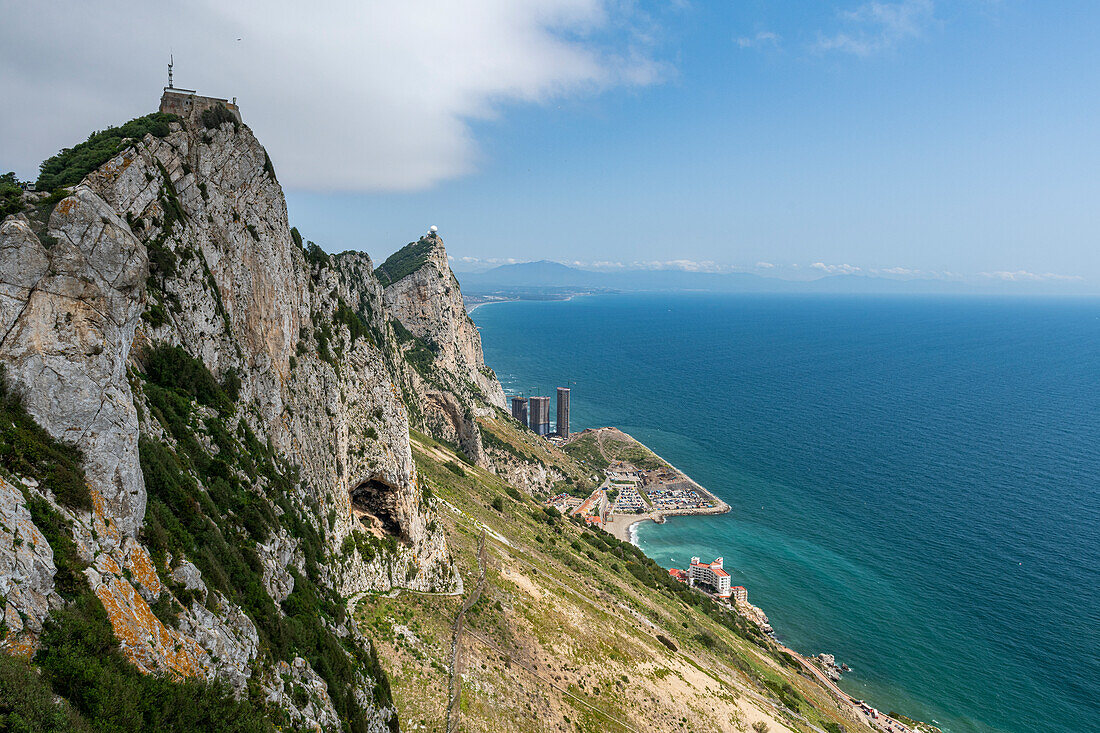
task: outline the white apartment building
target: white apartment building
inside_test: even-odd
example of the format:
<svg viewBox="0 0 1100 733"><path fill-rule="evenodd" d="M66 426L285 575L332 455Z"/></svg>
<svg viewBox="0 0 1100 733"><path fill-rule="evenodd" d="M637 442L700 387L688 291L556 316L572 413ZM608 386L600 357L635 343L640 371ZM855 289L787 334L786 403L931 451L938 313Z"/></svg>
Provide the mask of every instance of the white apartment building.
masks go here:
<svg viewBox="0 0 1100 733"><path fill-rule="evenodd" d="M692 585L699 583L710 587L718 597L729 599L731 593L731 585L730 576L723 570L723 558L719 557L710 563L702 563L699 557L692 557L689 572L689 581Z"/></svg>

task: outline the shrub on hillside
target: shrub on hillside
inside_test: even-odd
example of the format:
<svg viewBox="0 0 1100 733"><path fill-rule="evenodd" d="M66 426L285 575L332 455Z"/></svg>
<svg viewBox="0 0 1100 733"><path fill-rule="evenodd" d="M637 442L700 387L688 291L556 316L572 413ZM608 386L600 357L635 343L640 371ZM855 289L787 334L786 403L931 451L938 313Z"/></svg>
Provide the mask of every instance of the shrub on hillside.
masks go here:
<svg viewBox="0 0 1100 733"><path fill-rule="evenodd" d="M120 127L112 127L91 134L86 141L71 148L64 149L41 164L36 186L39 191L53 191L62 187L74 186L90 173L124 150L130 144L129 139L141 139L147 134L163 138L170 133L170 122L180 122L180 117L171 114L155 113L129 121Z"/></svg>
<svg viewBox="0 0 1100 733"><path fill-rule="evenodd" d="M22 189L14 173L10 172L0 176L0 220L11 214L17 213L23 209L22 198Z"/></svg>
<svg viewBox="0 0 1100 733"><path fill-rule="evenodd" d="M231 123L235 130L239 129L239 123L234 115L222 104L217 104L203 111L201 115L201 119L203 126L207 129L217 129L226 123Z"/></svg>

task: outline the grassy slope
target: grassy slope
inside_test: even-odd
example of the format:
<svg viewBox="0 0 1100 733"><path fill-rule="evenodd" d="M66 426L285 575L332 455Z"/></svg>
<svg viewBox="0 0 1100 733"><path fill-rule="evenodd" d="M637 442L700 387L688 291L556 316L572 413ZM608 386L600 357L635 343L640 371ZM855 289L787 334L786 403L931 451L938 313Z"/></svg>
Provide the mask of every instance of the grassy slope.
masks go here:
<svg viewBox="0 0 1100 733"><path fill-rule="evenodd" d="M687 731L750 730L754 722L765 721L771 730L839 730L832 725L841 720L849 731L866 730L835 715L836 706L818 685L782 664L778 657L737 634L665 590L647 587L626 571L623 548L606 551L581 537L592 533L565 519L548 519L536 502L504 485L495 475L462 463L447 447L415 434L413 448L421 479L443 503L437 511L469 593L478 575L476 551L482 528L488 528L486 590L468 614L461 650L465 673L461 701L461 730L664 730ZM442 730L445 724L451 625L462 598L404 593L395 597L361 597L355 613L377 640L405 726L423 725L425 730ZM797 713L778 702L772 690L789 683L798 694L787 696ZM679 651L673 652L657 639L658 633L670 638ZM490 508L497 497L504 498L503 513ZM555 461L569 460L556 451Z"/></svg>
<svg viewBox="0 0 1100 733"><path fill-rule="evenodd" d="M600 468L606 468L609 464L608 459L628 462L644 470L664 468L668 465L648 448L630 436L614 428L602 428L597 430L586 431L575 436L564 448L565 452L575 459Z"/></svg>

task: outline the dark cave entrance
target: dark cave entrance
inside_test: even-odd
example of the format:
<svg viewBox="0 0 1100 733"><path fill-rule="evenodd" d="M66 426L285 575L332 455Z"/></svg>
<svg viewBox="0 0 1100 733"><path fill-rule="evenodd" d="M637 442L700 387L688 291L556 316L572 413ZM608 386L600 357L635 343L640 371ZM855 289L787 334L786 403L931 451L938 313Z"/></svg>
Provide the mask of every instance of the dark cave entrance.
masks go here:
<svg viewBox="0 0 1100 733"><path fill-rule="evenodd" d="M371 478L357 484L350 492L350 502L353 515L364 529L378 536L392 536L403 537L404 533L396 515L397 488L377 478Z"/></svg>

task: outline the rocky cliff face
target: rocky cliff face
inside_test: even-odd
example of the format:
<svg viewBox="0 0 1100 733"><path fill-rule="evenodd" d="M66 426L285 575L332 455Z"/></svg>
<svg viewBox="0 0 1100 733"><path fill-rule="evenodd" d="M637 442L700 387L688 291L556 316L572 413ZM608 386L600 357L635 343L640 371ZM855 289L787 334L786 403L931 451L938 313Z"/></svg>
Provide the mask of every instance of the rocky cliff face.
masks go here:
<svg viewBox="0 0 1100 733"><path fill-rule="evenodd" d="M412 246L422 251L422 264L415 270L385 287L384 298L386 308L414 335L434 345L439 368L468 381L486 402L502 409L506 408L503 390L494 373L485 365L480 337L476 326L466 312L457 280L450 268L442 239L433 232Z"/></svg>
<svg viewBox="0 0 1100 733"><path fill-rule="evenodd" d="M383 297L386 311L394 318L401 347L407 355L406 381L417 395L417 406L410 415L418 428L457 445L475 462L483 466L488 465L476 419L476 415L505 408L505 394L494 373L484 362L480 337L476 327L466 312L457 280L449 267L447 254L442 240L434 231L389 257L376 271L385 286Z"/></svg>
<svg viewBox="0 0 1100 733"><path fill-rule="evenodd" d="M283 195L265 151L246 126L227 121L207 126L197 117L174 125L163 139L147 135L88 176L49 212L47 231L37 233L22 214L7 218L0 228L0 360L31 415L54 437L74 443L82 453L93 510L64 507L47 485L0 479L0 597L8 623L4 646L29 653L49 612L64 602L52 586L53 556L25 510L28 499L43 498L70 523L90 588L99 598L129 659L141 670L227 680L240 695L252 685L299 724L328 726L348 716L332 687L303 658L279 653L256 608L283 607L296 592L347 597L397 587L446 592L462 590L443 535L433 519L430 497L419 488L409 443L409 415L443 414L461 443L480 445L470 412L481 403L503 407L504 392L482 361L480 339L464 308L441 242L432 241L425 266L383 289L366 254L326 255L289 228ZM214 533L254 561L266 598L238 598L236 585L220 579L220 559L208 557L201 533ZM360 669L349 686L371 730L392 722L392 708L377 693L372 669ZM342 613L318 632L369 646ZM208 524L174 530L181 507L195 507ZM430 343L430 369L415 369L408 351ZM150 609L166 600L178 612L168 625ZM192 487L194 499L176 506L178 486ZM290 687L316 688L307 705Z"/></svg>

